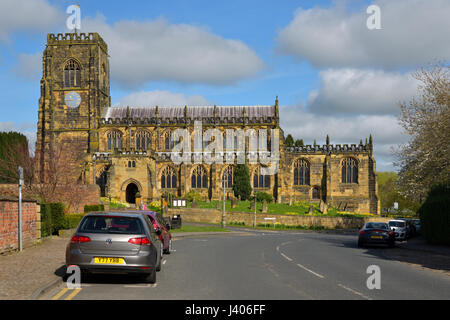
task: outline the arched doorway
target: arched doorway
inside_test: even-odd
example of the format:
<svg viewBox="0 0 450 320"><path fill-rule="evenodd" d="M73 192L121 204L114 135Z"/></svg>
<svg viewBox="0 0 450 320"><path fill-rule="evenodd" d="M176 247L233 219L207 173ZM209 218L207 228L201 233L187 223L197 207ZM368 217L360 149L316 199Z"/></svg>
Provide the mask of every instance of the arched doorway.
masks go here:
<svg viewBox="0 0 450 320"><path fill-rule="evenodd" d="M312 199L315 200L319 200L320 198L320 188L316 186L316 188L315 186L312 190Z"/></svg>
<svg viewBox="0 0 450 320"><path fill-rule="evenodd" d="M136 194L137 194L139 190L136 184L132 183L129 183L126 189L126 201L129 203L135 204L136 202Z"/></svg>

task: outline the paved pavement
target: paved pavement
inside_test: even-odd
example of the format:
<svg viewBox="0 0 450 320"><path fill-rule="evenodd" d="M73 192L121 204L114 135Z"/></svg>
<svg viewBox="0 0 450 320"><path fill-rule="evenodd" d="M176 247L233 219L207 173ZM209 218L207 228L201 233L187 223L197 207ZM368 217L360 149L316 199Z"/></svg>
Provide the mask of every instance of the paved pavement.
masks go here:
<svg viewBox="0 0 450 320"><path fill-rule="evenodd" d="M308 232L252 231L243 234L241 228L231 228L238 233L196 233L174 234L179 239L174 241L177 252L165 256L163 270L158 273L157 285L142 284L140 280L121 277L97 276L90 282L83 284L82 290L76 292L68 290L58 298L85 299L275 299L351 299L355 298L384 299L388 298L399 299L409 298L438 299L449 299L450 247L430 246L420 239L413 239L399 245L394 249L375 248L357 249L354 234L343 234ZM52 237L41 244L18 253L0 256L0 300L39 298L48 299L61 292L63 285L61 276L64 272L65 247L71 234L67 232L65 238ZM365 289L365 282L368 276L365 272L369 262L381 265L384 289L379 292ZM134 289L129 292L120 289ZM157 292L151 288L158 286Z"/></svg>

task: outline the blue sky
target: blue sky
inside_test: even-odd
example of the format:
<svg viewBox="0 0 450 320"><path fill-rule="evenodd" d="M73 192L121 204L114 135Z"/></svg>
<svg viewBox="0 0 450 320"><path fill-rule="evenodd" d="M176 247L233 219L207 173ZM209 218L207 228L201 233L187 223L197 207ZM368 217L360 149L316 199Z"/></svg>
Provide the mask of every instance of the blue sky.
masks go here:
<svg viewBox="0 0 450 320"><path fill-rule="evenodd" d="M258 1L254 0L228 1L80 1L82 20L81 32L99 32L108 43L111 57L111 93L113 105L163 104L272 105L278 94L281 106L281 123L285 133L290 133L310 144L316 139L319 144L324 142L326 134L330 135L332 143L355 143L373 134L378 170L393 170L392 148L407 141L397 121L399 101L409 100L416 92L417 84L411 76L412 71L436 59L449 60L450 44L435 40L448 38L450 9L449 2L444 0L312 1ZM30 0L2 0L0 4L0 51L0 87L1 107L0 130L17 130L25 133L34 144L40 89L41 56L48 32L66 32L66 9L74 1ZM370 4L379 5L381 12L381 30L368 30L366 20L370 15L365 11ZM131 46L140 50L128 55L126 48Z"/></svg>

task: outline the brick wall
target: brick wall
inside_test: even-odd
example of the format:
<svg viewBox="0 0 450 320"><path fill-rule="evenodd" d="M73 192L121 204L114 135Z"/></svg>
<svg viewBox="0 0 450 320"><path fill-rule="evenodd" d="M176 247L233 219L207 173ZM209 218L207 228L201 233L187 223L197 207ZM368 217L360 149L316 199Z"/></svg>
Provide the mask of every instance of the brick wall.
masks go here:
<svg viewBox="0 0 450 320"><path fill-rule="evenodd" d="M365 218L328 217L326 216L308 216L278 215L257 213L256 224L262 224L265 222L264 218L276 218L276 222L286 225L295 226L300 225L309 227L310 226L321 226L330 229L352 229L361 228L365 222L374 221L386 222L390 220L390 218L375 217ZM180 214L182 217L182 221L192 222L215 223L220 223L222 218L222 214L221 210L209 209L202 209L183 208L179 209L169 209L169 215ZM232 222L245 223L245 225L252 226L254 221L254 213L226 212L225 222L228 223ZM267 223L273 223L273 220L268 220Z"/></svg>
<svg viewBox="0 0 450 320"><path fill-rule="evenodd" d="M0 200L0 253L19 249L18 218L18 200L11 197L2 197ZM34 201L22 200L22 230L23 248L29 247L37 243L40 237L40 224L39 205Z"/></svg>
<svg viewBox="0 0 450 320"><path fill-rule="evenodd" d="M73 202L69 213L82 213L84 210L84 205L101 204L100 199L100 189L97 184L93 184L85 185L81 184L77 186L78 190L75 190L76 194L80 196ZM17 184L0 184L0 197L14 198L17 199L18 195L18 188ZM28 192L27 188L23 188L23 198L32 199L37 200L36 196ZM60 199L61 202L65 202L64 199Z"/></svg>
<svg viewBox="0 0 450 320"><path fill-rule="evenodd" d="M84 206L86 205L101 204L100 197L100 187L96 184L92 184L88 185L80 185L79 187L82 191L79 201L76 202L71 209L69 213L80 213L84 212Z"/></svg>

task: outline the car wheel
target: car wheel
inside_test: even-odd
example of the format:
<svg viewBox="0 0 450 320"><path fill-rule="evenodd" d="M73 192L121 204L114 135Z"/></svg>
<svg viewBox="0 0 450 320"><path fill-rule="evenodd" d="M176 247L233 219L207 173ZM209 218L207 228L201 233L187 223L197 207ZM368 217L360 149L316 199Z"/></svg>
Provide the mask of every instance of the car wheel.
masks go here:
<svg viewBox="0 0 450 320"><path fill-rule="evenodd" d="M165 255L166 254L170 254L172 250L172 241L170 238L168 248L164 250Z"/></svg>
<svg viewBox="0 0 450 320"><path fill-rule="evenodd" d="M388 245L390 248L394 248L395 246L395 241L390 241L388 244Z"/></svg>
<svg viewBox="0 0 450 320"><path fill-rule="evenodd" d="M163 250L162 243L160 246L160 253L159 262L157 266L156 267L156 271L158 271L158 273L161 269L162 260Z"/></svg>
<svg viewBox="0 0 450 320"><path fill-rule="evenodd" d="M156 269L154 268L152 268L151 272L147 275L145 277L145 282L153 284L156 283Z"/></svg>

